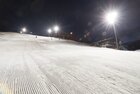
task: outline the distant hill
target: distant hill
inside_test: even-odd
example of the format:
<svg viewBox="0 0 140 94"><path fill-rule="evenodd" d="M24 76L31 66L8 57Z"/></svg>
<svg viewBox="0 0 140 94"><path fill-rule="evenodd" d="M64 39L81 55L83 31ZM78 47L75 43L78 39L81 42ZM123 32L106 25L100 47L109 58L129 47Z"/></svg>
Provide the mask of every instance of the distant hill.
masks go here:
<svg viewBox="0 0 140 94"><path fill-rule="evenodd" d="M128 42L123 44L128 50L135 50L140 49L140 40L135 40L137 41Z"/></svg>

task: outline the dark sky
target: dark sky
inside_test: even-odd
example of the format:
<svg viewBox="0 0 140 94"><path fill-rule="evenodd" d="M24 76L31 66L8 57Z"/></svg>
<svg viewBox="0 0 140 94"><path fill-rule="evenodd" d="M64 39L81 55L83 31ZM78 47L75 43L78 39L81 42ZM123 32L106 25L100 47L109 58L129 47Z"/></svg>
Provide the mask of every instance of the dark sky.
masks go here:
<svg viewBox="0 0 140 94"><path fill-rule="evenodd" d="M140 0L0 0L0 28L1 30L10 31L18 31L21 27L25 26L31 31L38 34L46 34L45 29L54 24L57 24L61 26L62 31L68 32L72 31L78 36L83 36L82 34L86 31L88 31L96 35L101 34L102 31L103 33L104 27L100 24L101 20L100 18L102 14L103 11L111 6L113 6L118 9L121 13L121 17L119 25L117 27L118 33L122 36L121 39L129 41L130 40L140 39ZM133 36L131 36L132 34L133 32Z"/></svg>

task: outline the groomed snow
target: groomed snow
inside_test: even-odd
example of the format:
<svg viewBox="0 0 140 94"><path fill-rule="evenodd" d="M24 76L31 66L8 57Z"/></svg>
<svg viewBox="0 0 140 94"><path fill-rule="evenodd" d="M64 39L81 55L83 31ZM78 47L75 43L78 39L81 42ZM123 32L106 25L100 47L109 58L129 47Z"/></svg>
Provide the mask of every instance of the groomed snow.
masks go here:
<svg viewBox="0 0 140 94"><path fill-rule="evenodd" d="M121 51L110 49L104 48L100 48L92 47L75 42L71 41L55 39L51 40L50 38L40 36L36 38L32 35L13 33L7 32L9 33L0 33L0 94L140 94L140 53L135 51Z"/></svg>

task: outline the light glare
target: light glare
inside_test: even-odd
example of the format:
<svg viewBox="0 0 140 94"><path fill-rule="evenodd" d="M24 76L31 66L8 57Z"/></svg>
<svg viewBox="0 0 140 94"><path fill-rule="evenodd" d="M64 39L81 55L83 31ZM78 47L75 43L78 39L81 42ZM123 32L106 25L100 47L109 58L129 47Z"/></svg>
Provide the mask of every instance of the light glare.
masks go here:
<svg viewBox="0 0 140 94"><path fill-rule="evenodd" d="M52 29L48 29L48 32L49 34L52 33Z"/></svg>
<svg viewBox="0 0 140 94"><path fill-rule="evenodd" d="M111 11L107 13L105 18L108 23L111 24L115 24L118 18L118 12L116 11Z"/></svg>
<svg viewBox="0 0 140 94"><path fill-rule="evenodd" d="M26 28L22 28L22 31L25 32L28 30Z"/></svg>
<svg viewBox="0 0 140 94"><path fill-rule="evenodd" d="M58 26L54 26L54 30L56 34L59 30L59 27Z"/></svg>

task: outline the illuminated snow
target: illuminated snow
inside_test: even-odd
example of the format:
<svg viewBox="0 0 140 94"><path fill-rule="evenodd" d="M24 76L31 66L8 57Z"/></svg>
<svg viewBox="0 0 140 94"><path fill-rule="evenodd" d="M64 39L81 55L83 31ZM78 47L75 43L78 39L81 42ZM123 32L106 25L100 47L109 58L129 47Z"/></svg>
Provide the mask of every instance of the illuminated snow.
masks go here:
<svg viewBox="0 0 140 94"><path fill-rule="evenodd" d="M0 93L2 92L5 94L140 94L140 53L137 51L121 51L110 49L104 48L100 48L92 47L72 41L63 40L55 39L51 40L50 38L42 37L38 36L38 38L32 35L28 35L13 33L0 33Z"/></svg>

